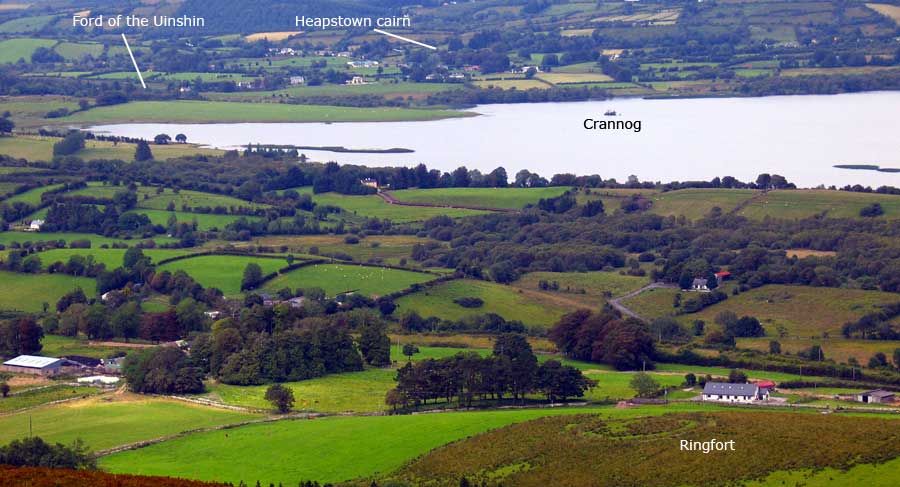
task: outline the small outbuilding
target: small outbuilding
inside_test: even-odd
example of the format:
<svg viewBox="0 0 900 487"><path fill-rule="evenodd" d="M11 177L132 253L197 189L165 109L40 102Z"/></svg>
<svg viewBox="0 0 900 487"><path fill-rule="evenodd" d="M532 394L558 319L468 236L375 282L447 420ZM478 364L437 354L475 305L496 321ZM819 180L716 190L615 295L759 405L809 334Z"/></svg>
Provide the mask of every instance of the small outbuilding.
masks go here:
<svg viewBox="0 0 900 487"><path fill-rule="evenodd" d="M888 391L879 389L861 393L857 395L857 401L863 403L875 403L879 404L886 403L891 403L895 398L895 393Z"/></svg>
<svg viewBox="0 0 900 487"><path fill-rule="evenodd" d="M21 355L5 362L4 362L0 370L7 372L47 376L57 374L63 366L63 360L59 358L37 356L25 355Z"/></svg>

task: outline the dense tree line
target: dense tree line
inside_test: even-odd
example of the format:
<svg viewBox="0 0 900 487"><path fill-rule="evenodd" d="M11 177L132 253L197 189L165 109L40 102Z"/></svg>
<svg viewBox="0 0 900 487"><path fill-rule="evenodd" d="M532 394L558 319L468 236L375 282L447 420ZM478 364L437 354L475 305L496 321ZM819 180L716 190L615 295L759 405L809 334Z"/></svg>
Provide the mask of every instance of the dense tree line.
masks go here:
<svg viewBox="0 0 900 487"><path fill-rule="evenodd" d="M19 440L15 440L8 444L0 447L0 465L10 465L16 467L42 467L72 469L96 469L96 460L85 444L80 440L76 440L72 445L66 445L59 443L51 444L46 442L40 437L30 437Z"/></svg>
<svg viewBox="0 0 900 487"><path fill-rule="evenodd" d="M397 371L397 387L387 393L386 402L395 409L414 407L433 401L457 402L462 406L470 407L477 400L501 400L508 395L514 400L524 400L528 394L540 393L550 401L564 400L570 397L580 397L596 384L577 369L554 360L549 360L540 365L525 337L516 333L497 336L491 356L483 357L476 353L460 353L454 356L441 359L428 359L414 363L409 362Z"/></svg>
<svg viewBox="0 0 900 487"><path fill-rule="evenodd" d="M856 338L882 340L896 340L900 339L900 332L895 325L890 322L900 314L900 302L893 304L884 306L879 310L865 315L853 322L845 323L842 327L842 333L845 338Z"/></svg>
<svg viewBox="0 0 900 487"><path fill-rule="evenodd" d="M5 357L13 357L19 355L31 355L36 354L41 351L42 347L41 341L44 336L44 331L40 325L33 319L29 317L25 317L16 320L0 321L0 356Z"/></svg>
<svg viewBox="0 0 900 487"><path fill-rule="evenodd" d="M192 345L192 353L204 371L226 383L245 385L304 380L334 373L362 370L364 363L380 366L390 364L389 345L383 322L367 315L357 315L350 319L343 315L300 318L302 314L285 307L273 307L257 306L242 309L238 320L228 319L218 322L211 333L198 335ZM354 324L362 336L355 342L349 331Z"/></svg>
<svg viewBox="0 0 900 487"><path fill-rule="evenodd" d="M575 359L603 363L614 366L617 370L630 370L652 368L655 351L653 339L646 325L633 318L622 318L615 310L605 309L598 312L592 312L588 310L579 310L563 316L549 332L549 337L564 354Z"/></svg>

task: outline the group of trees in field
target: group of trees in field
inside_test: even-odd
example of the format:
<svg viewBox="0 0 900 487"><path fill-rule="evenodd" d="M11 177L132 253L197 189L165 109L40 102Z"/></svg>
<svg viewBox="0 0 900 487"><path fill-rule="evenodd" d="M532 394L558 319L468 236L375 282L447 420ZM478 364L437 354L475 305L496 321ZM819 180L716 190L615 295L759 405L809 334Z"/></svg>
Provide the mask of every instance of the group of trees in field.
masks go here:
<svg viewBox="0 0 900 487"><path fill-rule="evenodd" d="M133 352L127 355L123 365L122 371L132 391L140 393L167 394L181 394L202 392L204 388L203 383L204 374L202 369L197 366L195 359L176 347L158 347Z"/></svg>
<svg viewBox="0 0 900 487"><path fill-rule="evenodd" d="M529 394L541 394L550 401L565 400L571 397L580 397L596 384L574 367L562 364L555 360L549 360L540 365L529 343L522 334L504 334L496 338L491 356L483 357L476 352L460 353L451 357L409 362L397 371L397 386L386 394L386 403L396 410L417 407L430 401L458 402L461 406L471 407L475 401L501 400L505 397L524 401ZM408 357L414 355L414 349L409 349Z"/></svg>
<svg viewBox="0 0 900 487"><path fill-rule="evenodd" d="M41 341L44 336L44 330L33 318L27 317L14 320L0 321L0 356L5 357L10 357L20 355L28 355L35 354L41 351L42 347Z"/></svg>
<svg viewBox="0 0 900 487"><path fill-rule="evenodd" d="M364 362L377 367L390 364L390 344L385 325L380 319L368 314L357 314L349 318L343 315L302 318L286 306L278 309L257 305L250 308L244 308L237 319L227 318L216 323L210 333L199 334L192 342L192 356L203 371L226 383L244 385L303 380L336 373L362 370ZM356 341L350 333L351 328L360 334Z"/></svg>
<svg viewBox="0 0 900 487"><path fill-rule="evenodd" d="M81 440L77 440L70 445L66 445L59 443L51 444L46 442L40 437L29 437L19 440L14 440L10 443L0 447L0 465L8 465L16 467L44 467L66 469L96 469L96 459Z"/></svg>
<svg viewBox="0 0 900 487"><path fill-rule="evenodd" d="M845 323L842 327L842 333L845 338L857 338L879 340L896 340L900 339L900 329L895 325L890 322L900 314L900 302L883 306L877 311L865 315L853 322Z"/></svg>
<svg viewBox="0 0 900 487"><path fill-rule="evenodd" d="M610 365L619 370L649 369L653 367L653 360L655 353L654 340L647 327L643 322L633 318L622 318L618 312L608 308L595 312L588 310L580 310L564 315L550 330L548 336L565 355L580 360L597 362Z"/></svg>

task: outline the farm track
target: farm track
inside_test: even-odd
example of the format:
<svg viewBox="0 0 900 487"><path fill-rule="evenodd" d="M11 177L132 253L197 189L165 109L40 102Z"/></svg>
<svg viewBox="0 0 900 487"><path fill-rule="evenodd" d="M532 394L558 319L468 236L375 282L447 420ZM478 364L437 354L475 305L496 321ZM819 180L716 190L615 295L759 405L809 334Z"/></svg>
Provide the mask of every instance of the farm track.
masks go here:
<svg viewBox="0 0 900 487"><path fill-rule="evenodd" d="M660 282L655 282L644 286L641 288L616 298L610 299L608 303L623 314L640 320L645 322L645 319L625 306L621 301L631 298L651 289L663 288L668 289L676 289L677 285L668 284Z"/></svg>
<svg viewBox="0 0 900 487"><path fill-rule="evenodd" d="M386 203L401 206L437 208L452 209L473 210L507 213L520 213L519 209L485 207L460 205L446 205L430 203L404 202L399 200L387 191L378 191L378 196L382 198Z"/></svg>

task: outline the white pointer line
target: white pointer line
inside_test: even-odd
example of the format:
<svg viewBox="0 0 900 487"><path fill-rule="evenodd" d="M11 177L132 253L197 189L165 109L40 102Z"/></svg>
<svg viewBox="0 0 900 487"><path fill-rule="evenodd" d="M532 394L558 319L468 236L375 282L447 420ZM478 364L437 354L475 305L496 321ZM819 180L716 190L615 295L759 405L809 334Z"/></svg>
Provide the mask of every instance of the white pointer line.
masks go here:
<svg viewBox="0 0 900 487"><path fill-rule="evenodd" d="M145 89L147 88L142 75L138 66L136 62L135 58L129 45L126 37L124 33L122 33L122 37L133 64L143 88Z"/></svg>
<svg viewBox="0 0 900 487"><path fill-rule="evenodd" d="M426 44L404 37L391 33L378 29L374 29L374 31L384 35L408 42L417 45L433 50L437 50L437 48L433 46Z"/></svg>

